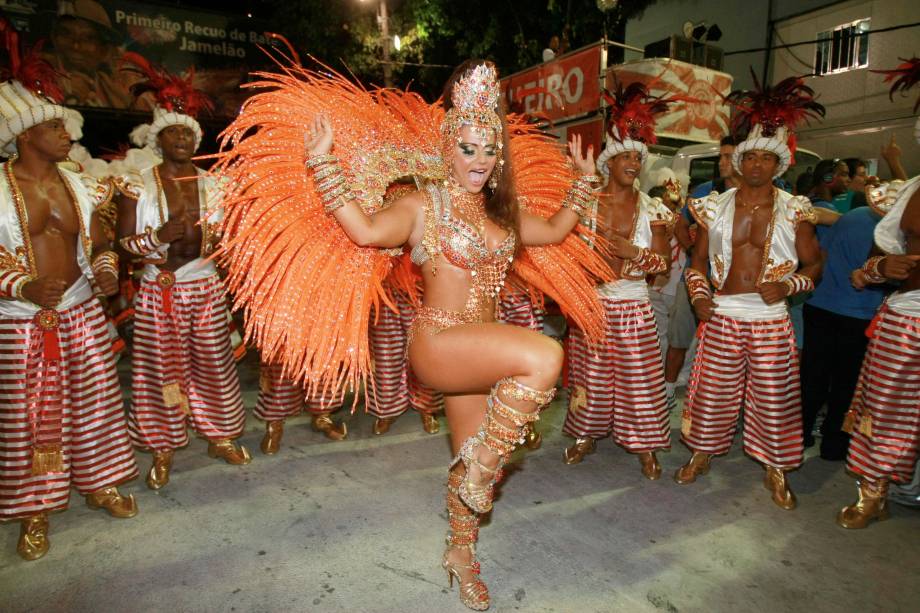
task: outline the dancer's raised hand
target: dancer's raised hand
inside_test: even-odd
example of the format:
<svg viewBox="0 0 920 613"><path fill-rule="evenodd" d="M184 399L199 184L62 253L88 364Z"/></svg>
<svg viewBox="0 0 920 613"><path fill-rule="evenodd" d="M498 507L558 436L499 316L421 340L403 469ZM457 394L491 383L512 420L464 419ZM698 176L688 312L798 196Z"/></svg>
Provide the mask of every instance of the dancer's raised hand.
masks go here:
<svg viewBox="0 0 920 613"><path fill-rule="evenodd" d="M308 158L326 154L332 150L334 138L333 130L330 121L323 115L318 115L314 119L311 125L304 135L305 150Z"/></svg>
<svg viewBox="0 0 920 613"><path fill-rule="evenodd" d="M595 162L593 149L593 145L589 145L587 151L586 155L582 155L582 140L580 135L575 134L568 144L569 151L575 166L582 174L589 175L596 174Z"/></svg>

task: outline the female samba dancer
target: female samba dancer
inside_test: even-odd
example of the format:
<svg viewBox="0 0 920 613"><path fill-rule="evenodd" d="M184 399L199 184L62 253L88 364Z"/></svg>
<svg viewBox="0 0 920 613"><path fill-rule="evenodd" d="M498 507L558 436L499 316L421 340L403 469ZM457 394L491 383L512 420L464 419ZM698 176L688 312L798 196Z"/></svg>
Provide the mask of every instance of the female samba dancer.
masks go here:
<svg viewBox="0 0 920 613"><path fill-rule="evenodd" d="M546 219L520 210L512 185L513 176L508 151L508 132L498 104L499 92L495 69L487 62L468 61L458 68L445 86L444 105L447 113L441 127L442 149L449 177L445 184L404 196L387 208L369 216L334 179L340 172L333 153L334 133L326 116L316 116L307 136L308 168L312 168L328 209L351 239L360 246L391 248L408 244L423 276L424 299L410 333L409 355L414 373L427 385L444 393L454 459L448 481L449 534L442 564L450 580L459 579L461 601L469 608L485 611L490 605L488 590L480 578L474 550L480 514L491 510L493 489L501 468L541 408L552 400L564 353L558 342L528 329L495 323L495 300L518 246L560 243L576 225L585 206L595 171L592 147L583 155L579 136L569 142L569 151L581 176L572 191L560 211Z"/></svg>

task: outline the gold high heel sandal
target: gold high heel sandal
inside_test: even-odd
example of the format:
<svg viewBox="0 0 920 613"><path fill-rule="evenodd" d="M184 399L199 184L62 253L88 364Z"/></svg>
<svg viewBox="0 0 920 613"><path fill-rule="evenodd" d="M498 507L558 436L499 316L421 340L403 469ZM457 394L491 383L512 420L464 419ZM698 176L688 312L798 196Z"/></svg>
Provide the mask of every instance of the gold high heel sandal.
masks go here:
<svg viewBox="0 0 920 613"><path fill-rule="evenodd" d="M482 580L478 578L480 571L479 562L475 561L470 565L462 565L450 562L447 557L450 549L444 553L442 567L447 573L449 581L449 588L453 588L453 581L456 576L458 584L461 603L473 610L484 611L490 608L490 598L487 587ZM470 570L474 576L474 580L464 583L461 578L459 570ZM471 555L475 555L472 547L470 545Z"/></svg>

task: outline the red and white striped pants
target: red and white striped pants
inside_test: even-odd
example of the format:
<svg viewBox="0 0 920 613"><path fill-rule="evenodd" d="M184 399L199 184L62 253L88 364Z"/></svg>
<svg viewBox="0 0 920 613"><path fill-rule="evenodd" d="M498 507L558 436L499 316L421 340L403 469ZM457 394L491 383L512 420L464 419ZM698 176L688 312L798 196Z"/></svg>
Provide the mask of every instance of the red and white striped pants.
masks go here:
<svg viewBox="0 0 920 613"><path fill-rule="evenodd" d="M688 388L685 415L690 414L689 430L684 425L683 440L692 451L710 454L723 454L729 451L741 409L744 405L743 445L746 453L771 467L792 468L801 464L803 456L802 422L799 369L799 360L790 317L767 321L748 321L715 315L703 326Z"/></svg>
<svg viewBox="0 0 920 613"><path fill-rule="evenodd" d="M174 449L188 444L187 424L191 425L198 434L209 440L234 439L243 433L245 416L226 318L226 293L217 274L200 280L176 283L172 288L172 313L164 312L161 290L154 281L143 279L135 301L132 410L129 419L132 438L137 446L158 451ZM166 406L163 386L177 382L187 398L189 415L179 406Z"/></svg>
<svg viewBox="0 0 920 613"><path fill-rule="evenodd" d="M530 329L542 333L544 320L544 311L534 306L529 299L523 296L510 295L502 294L499 306L499 319L506 323Z"/></svg>
<svg viewBox="0 0 920 613"><path fill-rule="evenodd" d="M124 408L104 313L97 300L93 298L81 304L60 312L60 324L57 330L61 356L54 390L33 389L39 383L26 377L30 351L30 338L34 332L33 319L0 318L0 519L7 520L67 508L71 484L82 494L117 485L138 476L138 472L125 421ZM61 427L64 472L38 476L32 476L32 435L29 417L29 397L33 397L37 394L59 394L63 407Z"/></svg>
<svg viewBox="0 0 920 613"><path fill-rule="evenodd" d="M366 391L367 412L378 418L396 418L408 410L410 406L423 413L434 413L440 410L444 400L440 393L424 385L416 379L411 370L406 352L408 330L415 316L415 310L407 299L397 292L395 299L400 312L396 313L386 306L381 306L376 321L372 315L370 333L370 346L374 358L373 389Z"/></svg>
<svg viewBox="0 0 920 613"><path fill-rule="evenodd" d="M886 479L897 482L907 482L911 480L920 445L920 318L901 314L883 305L874 324L874 333L869 343L852 406L862 414L850 440L848 470L873 480Z"/></svg>
<svg viewBox="0 0 920 613"><path fill-rule="evenodd" d="M262 362L260 366L260 388L254 415L258 419L265 421L277 421L296 416L305 410L313 414L319 414L333 411L341 406L344 400L344 394L323 402L318 398L312 398L306 397L304 389L283 376L283 369L281 365Z"/></svg>
<svg viewBox="0 0 920 613"><path fill-rule="evenodd" d="M602 347L590 348L581 330L572 327L568 341L568 355L569 407L563 429L565 433L578 438L601 438L611 434L614 441L632 453L638 453L670 448L670 432L666 402L663 366L654 315L649 301L616 299L601 297L606 311L606 338Z"/></svg>

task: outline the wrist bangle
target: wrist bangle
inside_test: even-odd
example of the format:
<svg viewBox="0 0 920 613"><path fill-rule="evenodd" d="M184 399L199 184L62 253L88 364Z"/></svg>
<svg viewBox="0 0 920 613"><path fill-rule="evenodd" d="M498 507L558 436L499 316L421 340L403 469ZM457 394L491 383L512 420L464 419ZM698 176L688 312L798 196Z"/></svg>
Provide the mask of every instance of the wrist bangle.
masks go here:
<svg viewBox="0 0 920 613"><path fill-rule="evenodd" d="M562 202L562 207L571 209L580 216L584 217L591 204L595 199L591 184L597 175L583 175L573 181L565 197Z"/></svg>
<svg viewBox="0 0 920 613"><path fill-rule="evenodd" d="M154 230L153 228L148 228L146 234L149 240L151 245L154 250L162 246L163 242L159 239L158 234L158 230Z"/></svg>
<svg viewBox="0 0 920 613"><path fill-rule="evenodd" d="M326 153L328 154L324 154L313 156L307 159L305 163L306 167L311 168L315 168L324 164L338 161L338 157L330 153Z"/></svg>
<svg viewBox="0 0 920 613"><path fill-rule="evenodd" d="M345 182L345 178L340 170L317 184L317 190L325 193Z"/></svg>
<svg viewBox="0 0 920 613"><path fill-rule="evenodd" d="M23 295L23 290L25 285L33 281L35 279L31 276L27 275L23 275L20 279L16 280L13 284L11 293L14 299L25 300L25 298Z"/></svg>
<svg viewBox="0 0 920 613"><path fill-rule="evenodd" d="M347 178L336 156L331 153L310 157L306 162L306 167L313 170L313 179L315 187L324 206L325 213L330 214L342 207L354 198Z"/></svg>
<svg viewBox="0 0 920 613"><path fill-rule="evenodd" d="M885 283L886 278L879 270L881 262L885 259L886 256L874 256L869 258L861 269L865 276L868 283L875 284Z"/></svg>
<svg viewBox="0 0 920 613"><path fill-rule="evenodd" d="M692 268L687 268L685 272L685 278L689 297L692 305L697 300L704 298L712 299L712 291L704 274Z"/></svg>
<svg viewBox="0 0 920 613"><path fill-rule="evenodd" d="M630 260L636 268L648 274L656 274L665 271L667 267L665 259L659 254L648 248L639 248L637 255Z"/></svg>
<svg viewBox="0 0 920 613"><path fill-rule="evenodd" d="M791 296L803 292L813 291L815 287L814 282L810 277L798 273L794 273L787 278L783 282L787 287L789 291L787 296Z"/></svg>
<svg viewBox="0 0 920 613"><path fill-rule="evenodd" d="M99 254L93 261L91 265L93 272L97 275L106 272L108 272L118 277L119 256L113 251L108 250Z"/></svg>
<svg viewBox="0 0 920 613"><path fill-rule="evenodd" d="M148 226L144 233L125 237L118 241L124 250L134 255L144 257L160 248L163 244L158 238L156 230Z"/></svg>
<svg viewBox="0 0 920 613"><path fill-rule="evenodd" d="M330 163L314 171L314 180L318 181L325 178L330 176L338 172L341 172L341 168L338 164Z"/></svg>

